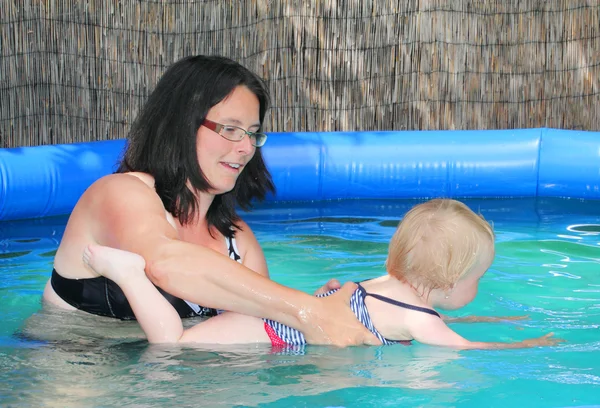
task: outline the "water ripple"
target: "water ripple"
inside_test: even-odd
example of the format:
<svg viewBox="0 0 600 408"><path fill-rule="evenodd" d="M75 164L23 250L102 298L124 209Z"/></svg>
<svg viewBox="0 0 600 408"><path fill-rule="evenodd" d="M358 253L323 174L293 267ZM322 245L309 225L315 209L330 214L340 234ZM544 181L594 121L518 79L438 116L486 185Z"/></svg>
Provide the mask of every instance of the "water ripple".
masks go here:
<svg viewBox="0 0 600 408"><path fill-rule="evenodd" d="M600 385L600 377L590 374L581 374L570 372L565 372L560 374L553 374L541 377L543 379L549 381L556 382L564 384L585 384Z"/></svg>

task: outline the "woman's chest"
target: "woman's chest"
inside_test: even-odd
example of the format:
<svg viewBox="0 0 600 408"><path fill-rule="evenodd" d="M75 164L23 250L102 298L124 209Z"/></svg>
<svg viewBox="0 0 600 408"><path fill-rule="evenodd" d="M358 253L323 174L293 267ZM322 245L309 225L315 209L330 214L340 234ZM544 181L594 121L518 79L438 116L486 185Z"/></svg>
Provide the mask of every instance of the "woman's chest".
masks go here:
<svg viewBox="0 0 600 408"><path fill-rule="evenodd" d="M226 244L226 238L218 231L214 229L211 232L206 226L194 225L188 225L182 226L177 222L175 226L180 240L212 249L213 250L226 255L228 254L228 248Z"/></svg>

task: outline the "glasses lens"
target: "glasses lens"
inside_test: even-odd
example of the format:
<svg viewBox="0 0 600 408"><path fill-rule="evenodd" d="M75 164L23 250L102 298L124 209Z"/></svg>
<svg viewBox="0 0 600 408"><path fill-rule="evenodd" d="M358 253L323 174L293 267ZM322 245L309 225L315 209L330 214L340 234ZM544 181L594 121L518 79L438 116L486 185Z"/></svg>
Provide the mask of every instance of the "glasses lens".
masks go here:
<svg viewBox="0 0 600 408"><path fill-rule="evenodd" d="M245 135L245 131L243 129L233 126L224 125L221 130L220 134L225 138L231 141L238 141L242 140Z"/></svg>
<svg viewBox="0 0 600 408"><path fill-rule="evenodd" d="M267 135L262 133L254 133L253 135L255 139L254 141L254 145L257 147L260 147L264 145L267 139Z"/></svg>

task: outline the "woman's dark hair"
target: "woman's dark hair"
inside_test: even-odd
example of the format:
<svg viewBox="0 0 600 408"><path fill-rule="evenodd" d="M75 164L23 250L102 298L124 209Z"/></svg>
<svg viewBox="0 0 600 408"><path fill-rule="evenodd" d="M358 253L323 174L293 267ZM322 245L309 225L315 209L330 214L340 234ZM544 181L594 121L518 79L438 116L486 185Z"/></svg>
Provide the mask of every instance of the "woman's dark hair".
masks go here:
<svg viewBox="0 0 600 408"><path fill-rule="evenodd" d="M196 147L197 133L209 110L228 96L238 86L243 85L256 95L260 104L260 121L262 125L269 103L269 93L263 81L256 75L238 63L224 57L212 56L195 56L183 58L168 68L149 97L134 123L128 137L128 143L117 173L133 171L148 173L154 177L156 190L166 209L184 225L192 221L198 210L198 201L186 183L190 183L193 188L199 191L209 191L211 186L199 166ZM261 148L257 148L254 155L238 178L233 190L215 197L207 213L208 227L213 226L225 236L231 235L239 218L236 212L236 204L246 210L251 208L253 199L263 200L268 192L275 192L274 184L262 158Z"/></svg>

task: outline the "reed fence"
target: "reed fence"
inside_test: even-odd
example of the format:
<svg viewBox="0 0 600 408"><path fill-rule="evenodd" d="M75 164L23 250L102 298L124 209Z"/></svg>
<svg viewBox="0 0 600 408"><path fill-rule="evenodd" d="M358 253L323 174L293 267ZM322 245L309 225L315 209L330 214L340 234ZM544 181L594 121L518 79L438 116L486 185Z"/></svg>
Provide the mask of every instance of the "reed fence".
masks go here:
<svg viewBox="0 0 600 408"><path fill-rule="evenodd" d="M162 73L174 61L191 54L219 54L237 60L262 76L272 91L273 104L265 123L266 131L286 131L492 129L544 127L600 131L600 0L313 0L309 1L209 0L201 1L117 0L3 0L0 11L0 147L24 146L124 138L140 107Z"/></svg>

